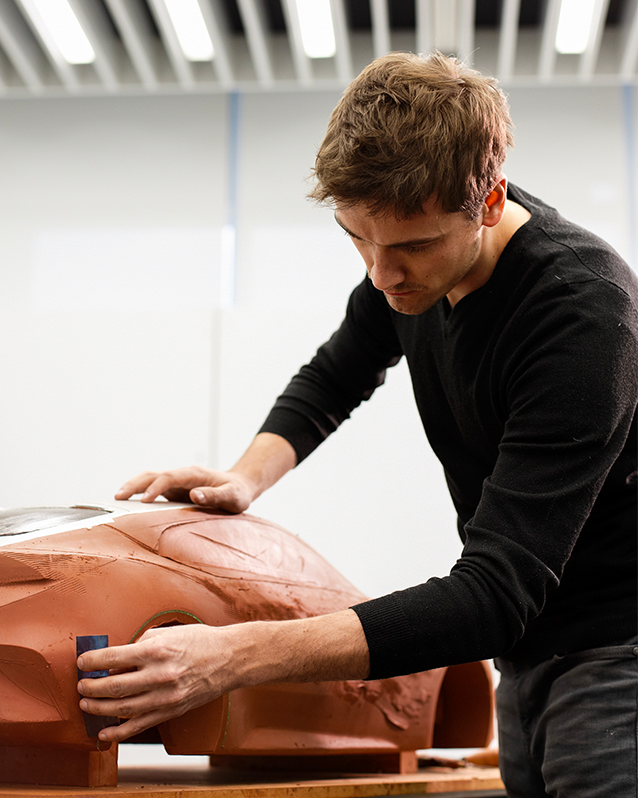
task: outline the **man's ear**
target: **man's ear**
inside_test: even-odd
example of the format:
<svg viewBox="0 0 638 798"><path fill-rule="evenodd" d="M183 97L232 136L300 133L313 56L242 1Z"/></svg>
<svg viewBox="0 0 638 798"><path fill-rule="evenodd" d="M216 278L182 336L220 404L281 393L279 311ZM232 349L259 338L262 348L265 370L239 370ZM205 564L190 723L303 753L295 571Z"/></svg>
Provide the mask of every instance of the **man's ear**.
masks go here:
<svg viewBox="0 0 638 798"><path fill-rule="evenodd" d="M500 222L504 212L507 194L507 178L503 175L484 202L482 209L482 224L487 227L492 227L496 225Z"/></svg>

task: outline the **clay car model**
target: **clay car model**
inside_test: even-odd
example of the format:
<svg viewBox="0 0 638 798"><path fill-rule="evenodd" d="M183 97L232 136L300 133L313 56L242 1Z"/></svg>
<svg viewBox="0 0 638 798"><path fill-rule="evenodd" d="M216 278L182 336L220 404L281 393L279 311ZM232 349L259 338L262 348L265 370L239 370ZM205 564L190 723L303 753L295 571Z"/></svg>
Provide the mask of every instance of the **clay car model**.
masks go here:
<svg viewBox="0 0 638 798"><path fill-rule="evenodd" d="M135 642L147 629L170 625L197 623L224 625L254 620L299 618L342 610L366 598L307 544L280 527L254 516L221 514L184 504L123 502L110 507L86 506L0 510L0 782L104 786L117 784L117 745L99 744L93 718L82 714L77 691L76 641L79 636L107 635L110 646ZM416 750L433 747L480 747L489 744L492 732L493 698L489 668L483 662L379 681L352 681L268 686L237 690L152 729L144 739L161 741L169 754L207 754L213 764L250 766L276 763L285 768L410 771L416 769Z"/></svg>

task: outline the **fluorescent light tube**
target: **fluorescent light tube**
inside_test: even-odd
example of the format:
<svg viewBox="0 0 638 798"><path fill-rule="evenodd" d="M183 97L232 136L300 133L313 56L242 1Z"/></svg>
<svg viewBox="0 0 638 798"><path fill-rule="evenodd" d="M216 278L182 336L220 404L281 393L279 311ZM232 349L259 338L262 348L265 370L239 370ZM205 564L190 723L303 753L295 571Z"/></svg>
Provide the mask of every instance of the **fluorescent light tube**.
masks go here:
<svg viewBox="0 0 638 798"><path fill-rule="evenodd" d="M589 40L596 0L562 0L556 36L555 47L560 54L581 54L586 50Z"/></svg>
<svg viewBox="0 0 638 798"><path fill-rule="evenodd" d="M210 61L214 56L214 48L207 29L199 4L196 0L165 0L165 4L180 45L185 57L190 61Z"/></svg>
<svg viewBox="0 0 638 798"><path fill-rule="evenodd" d="M330 0L296 0L298 15L301 31L302 43L304 51L309 58L326 58L334 56L336 52L336 44L330 4Z"/></svg>
<svg viewBox="0 0 638 798"><path fill-rule="evenodd" d="M95 53L86 35L72 9L66 0L32 0L33 4L65 60L71 64L77 64L92 63L95 59Z"/></svg>

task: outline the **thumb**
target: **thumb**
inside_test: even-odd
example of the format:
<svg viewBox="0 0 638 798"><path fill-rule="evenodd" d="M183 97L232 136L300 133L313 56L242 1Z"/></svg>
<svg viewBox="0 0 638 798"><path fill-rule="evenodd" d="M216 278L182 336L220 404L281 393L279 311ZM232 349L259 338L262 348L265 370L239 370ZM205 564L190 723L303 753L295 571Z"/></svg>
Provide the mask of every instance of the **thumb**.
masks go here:
<svg viewBox="0 0 638 798"><path fill-rule="evenodd" d="M189 497L194 504L205 506L216 506L218 503L220 490L206 487L198 487L192 489L189 493Z"/></svg>
<svg viewBox="0 0 638 798"><path fill-rule="evenodd" d="M195 488L190 491L189 496L193 503L200 506L221 508L231 512L241 512L243 508L240 508L236 493L232 486L228 485L214 488L205 486Z"/></svg>

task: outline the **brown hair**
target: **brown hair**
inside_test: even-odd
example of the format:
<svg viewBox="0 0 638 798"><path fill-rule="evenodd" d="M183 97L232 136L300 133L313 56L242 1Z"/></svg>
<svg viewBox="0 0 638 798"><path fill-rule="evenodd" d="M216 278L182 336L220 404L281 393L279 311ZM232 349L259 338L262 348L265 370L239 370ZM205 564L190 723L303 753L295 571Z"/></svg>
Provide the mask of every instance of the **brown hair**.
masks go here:
<svg viewBox="0 0 638 798"><path fill-rule="evenodd" d="M446 213L465 211L472 217L477 216L484 201L499 180L508 145L513 145L508 104L496 81L468 68L457 60L436 52L424 58L409 53L391 53L370 63L349 86L332 114L326 134L317 154L314 171L317 184L308 196L320 203L335 202L344 204L369 203L371 214L390 213L399 218L407 218L420 212L424 202L434 196Z"/></svg>

